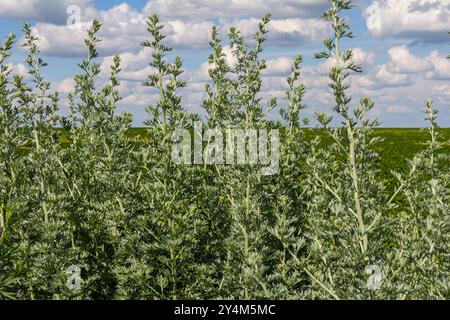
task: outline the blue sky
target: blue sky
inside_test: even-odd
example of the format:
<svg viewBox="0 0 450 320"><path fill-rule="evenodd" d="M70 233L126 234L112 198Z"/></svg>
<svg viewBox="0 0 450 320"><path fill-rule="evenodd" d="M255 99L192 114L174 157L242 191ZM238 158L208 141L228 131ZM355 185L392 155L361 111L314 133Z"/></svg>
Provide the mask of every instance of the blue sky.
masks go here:
<svg viewBox="0 0 450 320"><path fill-rule="evenodd" d="M281 104L292 59L300 52L306 58L302 80L308 91L305 101L309 106L306 116L312 117L315 112L331 110L332 98L327 87L327 70L333 61L318 61L312 58L314 52L322 49L321 41L329 35L329 26L321 18L322 12L328 5L328 0L133 0L126 1L112 0L0 0L0 38L11 32L19 35L23 21L31 21L34 31L41 39L42 51L49 65L46 74L53 87L64 95L71 91L73 85L72 76L78 72L76 65L84 55L83 39L87 27L94 17L102 20L105 26L100 34L104 40L100 47L102 72L99 82L107 78L108 65L113 54L120 54L123 62L120 92L123 98L119 109L131 112L135 117L135 125L141 125L146 116L143 108L155 99L155 94L139 85L151 70L148 66L151 52L140 47L139 43L148 38L145 29L145 18L152 13L158 13L166 26L167 42L184 61L186 79L191 85L181 93L186 108L191 111L201 112L201 104L207 79L210 29L214 24L219 27L224 38L229 27L236 25L247 38L254 32L259 18L267 12L272 12L273 16L264 55L270 67L264 75L263 98L279 97ZM450 127L450 60L445 59L450 52L450 37L447 33L450 29L450 0L356 0L354 9L348 13L348 19L357 38L345 44L349 48L354 48L356 60L363 65L364 74L351 77L352 93L356 101L363 96L372 96L377 104L371 116L378 117L386 127L419 127L424 125L422 110L425 98L432 98L441 113L440 125ZM24 52L16 45L13 58L9 61L17 74L26 74L24 66ZM67 8L73 4L80 8L80 22L76 27L67 25ZM233 64L231 53L227 60Z"/></svg>

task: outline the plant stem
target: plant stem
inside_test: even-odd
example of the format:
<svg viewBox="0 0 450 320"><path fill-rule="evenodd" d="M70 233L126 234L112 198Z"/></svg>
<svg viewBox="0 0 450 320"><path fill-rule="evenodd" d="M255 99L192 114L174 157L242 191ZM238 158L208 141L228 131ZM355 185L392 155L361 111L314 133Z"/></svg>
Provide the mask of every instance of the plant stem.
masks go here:
<svg viewBox="0 0 450 320"><path fill-rule="evenodd" d="M366 254L368 247L368 237L366 232L366 228L364 220L364 217L361 205L360 196L359 182L357 170L355 150L355 141L354 134L351 123L347 119L347 131L350 143L350 147L349 154L351 169L351 175L354 188L354 201L355 203L358 222L360 235L362 244L362 252Z"/></svg>
<svg viewBox="0 0 450 320"><path fill-rule="evenodd" d="M6 230L6 226L5 217L6 213L5 210L5 206L3 205L1 205L0 210L0 243L3 238L3 236Z"/></svg>
<svg viewBox="0 0 450 320"><path fill-rule="evenodd" d="M309 270L305 268L304 270L312 280L316 283L326 291L336 300L340 300L339 296L338 296L334 293L332 289L329 288L319 280L311 273L310 274Z"/></svg>

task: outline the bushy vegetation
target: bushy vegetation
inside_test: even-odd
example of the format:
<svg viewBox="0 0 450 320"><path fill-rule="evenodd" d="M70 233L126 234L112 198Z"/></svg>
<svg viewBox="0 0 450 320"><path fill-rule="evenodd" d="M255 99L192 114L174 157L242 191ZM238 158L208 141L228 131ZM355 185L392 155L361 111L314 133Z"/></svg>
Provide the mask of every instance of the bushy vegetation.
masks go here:
<svg viewBox="0 0 450 320"><path fill-rule="evenodd" d="M97 80L100 71L96 46L101 23L95 20L86 38L87 56L79 65L80 70L73 93L68 98L69 116L59 116L60 97L43 78L41 69L46 66L29 25L24 26L25 46L28 50L27 63L31 82L12 74L7 62L16 37L10 35L0 47L0 299L431 299L450 299L450 185L449 154L436 123L437 111L428 99L425 109L429 138L425 147L406 162L404 171L391 173L395 183L389 183L381 173L383 160L378 151L380 139L375 130L379 122L366 116L376 102L366 97L353 107L346 78L362 69L353 59L352 50L342 49L342 39L353 37L342 13L352 7L349 0L331 0L331 8L324 14L334 30L332 37L324 41L325 49L316 58L336 60L329 74L331 88L335 98L331 114L317 114L316 119L322 124L320 136L303 129L309 124L301 113L306 107L302 101L308 85L301 83L302 55L295 59L284 102L271 99L266 105L261 97L262 73L267 66L261 55L271 15L263 17L252 43L248 43L236 28L230 30L228 39L237 62L234 67L227 64L218 30L212 29L210 83L206 86L203 104L207 117L204 128L282 128L280 170L275 176L262 176L259 166L177 165L171 162L172 134L180 127L193 129L200 116L184 111L178 90L189 84L181 80L183 69L181 57L169 62L160 23L156 15L148 19L149 40L142 43L153 51L151 65L154 73L143 79L143 86L160 93L160 99L147 108L148 115L146 139L129 135L132 119L130 114L117 115L116 106L119 100L120 57L114 57L109 82L99 88ZM78 266L82 279L80 288L68 286L70 266ZM282 121L268 120L267 113L279 106ZM343 124L336 128L329 127L334 116ZM374 286L373 276L381 276L382 282ZM66 143L58 143L63 127Z"/></svg>

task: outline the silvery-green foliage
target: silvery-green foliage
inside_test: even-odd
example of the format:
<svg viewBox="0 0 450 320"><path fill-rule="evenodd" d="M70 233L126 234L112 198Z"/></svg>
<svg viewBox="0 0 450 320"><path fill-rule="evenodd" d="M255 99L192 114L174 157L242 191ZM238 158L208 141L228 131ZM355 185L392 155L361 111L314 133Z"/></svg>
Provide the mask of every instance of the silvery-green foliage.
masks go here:
<svg viewBox="0 0 450 320"><path fill-rule="evenodd" d="M343 126L336 128L329 128L332 117L326 114L318 114L317 119L334 142L329 148L318 149L316 144L308 158L310 173L308 194L311 198L306 215L306 236L310 245L308 265L305 269L311 280L310 298L325 296L332 298L369 298L373 294L367 289L365 270L368 265L383 265L390 231L386 217L386 213L393 208L395 197L390 198L379 178L378 156L373 150L373 146L381 140L373 136L373 130L378 124L378 120L368 120L366 115L375 106L371 98L363 98L355 109L351 110L351 99L346 92L349 88L348 79L350 72L360 72L362 67L353 61L352 50L342 50L342 39L354 37L340 12L351 8L351 1L333 1L330 8L325 14L325 19L331 22L334 32L334 38L323 41L327 50L317 54L316 57L331 59L334 63L329 75L331 81L330 85L335 97L334 111L340 118Z"/></svg>
<svg viewBox="0 0 450 320"><path fill-rule="evenodd" d="M264 253L268 235L267 227L269 220L270 213L265 205L268 194L266 182L262 176L258 166L227 167L215 166L218 177L217 184L221 193L219 197L227 209L226 216L229 220L224 223L226 237L223 244L224 254L220 283L218 288L219 296L225 298L239 298L246 299L267 297L271 295L267 277L268 265L265 260L267 257ZM208 114L209 126L222 125L221 129L232 128L252 129L263 128L269 128L259 94L261 90L262 83L261 74L266 67L266 62L260 56L267 31L267 26L270 21L270 15L266 15L262 20L254 37L254 43L252 49L236 28L232 27L229 33L230 46L237 63L233 66L228 66L223 55L223 50L217 35L217 30L213 28L211 45L213 52L210 59L211 66L210 73L212 84L206 88L208 99L203 103ZM270 107L274 106L275 102L271 101Z"/></svg>
<svg viewBox="0 0 450 320"><path fill-rule="evenodd" d="M310 152L301 126L307 124L307 119L301 120L301 112L308 107L301 102L306 92L305 85L299 82L301 74L301 65L304 58L300 55L296 57L287 81L289 88L286 93L287 108L280 111L281 115L285 122L284 133L280 151L282 156L279 174L267 184L272 184L271 194L266 203L272 215L271 222L268 230L270 234L270 245L266 250L269 257L271 268L268 275L271 291L270 298L295 299L303 298L303 287L308 282L304 269L306 258L306 240L303 227L304 223L305 201L306 190L302 181L307 178L306 174L307 170L304 156Z"/></svg>
<svg viewBox="0 0 450 320"><path fill-rule="evenodd" d="M427 100L424 112L429 123L428 131L430 135L430 139L426 149L409 161L410 171L406 177L396 174L397 179L407 203L406 211L400 213L398 223L395 227L396 244L390 255L392 270L390 278L392 285L391 290L395 292L395 298L420 299L448 299L450 295L450 255L450 209L449 204L450 198L449 171L448 167L449 159L447 154L438 153L442 147L442 141L440 137L436 120L438 111L434 108L432 100Z"/></svg>
<svg viewBox="0 0 450 320"><path fill-rule="evenodd" d="M233 71L236 79L233 82L235 93L235 101L232 102L232 107L236 108L238 119L236 125L244 125L248 128L252 126L257 128L264 123L264 110L261 103L262 99L259 95L262 88L262 73L267 67L266 60L260 58L264 42L266 41L267 27L270 21L271 15L267 14L258 25L258 30L254 36L255 43L253 48L250 48L239 31L234 27L230 28L229 36L230 40L230 44L233 54L237 61ZM274 108L274 101L270 100L269 106Z"/></svg>
<svg viewBox="0 0 450 320"><path fill-rule="evenodd" d="M209 179L208 186L214 185L219 193L206 188L216 206L217 222L223 225L222 229L225 234L222 259L224 267L220 267L219 298L290 298L301 297L301 287L304 280L303 272L299 265L301 259L304 241L301 235L301 186L297 183L304 171L302 160L306 147L300 127L300 111L306 107L301 102L305 92L305 87L298 84L302 60L300 55L293 64L292 73L288 80L289 89L286 93L287 110L281 112L289 127L284 137L281 151L284 155L279 174L273 177L264 177L257 166L225 167L218 165L206 168ZM206 87L206 98L203 104L208 116L208 128L258 128L265 129L276 128L275 124L268 120L267 112L276 107L276 100L270 100L267 107L263 106L260 94L262 82L262 72L266 67L265 61L260 58L270 16L262 18L258 31L254 36L255 44L247 44L236 28L230 28L229 38L236 62L235 66L229 66L224 58L223 48L216 28L212 29L211 55L209 61L211 82Z"/></svg>
<svg viewBox="0 0 450 320"><path fill-rule="evenodd" d="M61 204L61 211L65 214L70 234L68 246L71 250L70 261L66 266L77 265L82 269L83 287L77 294L82 298L103 299L112 297L115 293L117 280L115 276L114 263L125 223L127 213L124 208L126 192L122 189L123 181L129 180L130 163L127 156L132 147L125 135L131 124L131 118L129 114L116 115L116 104L121 100L118 92L120 67L120 57L114 57L108 82L98 89L96 80L100 70L96 59L99 54L95 46L101 41L97 36L102 24L95 20L88 32L88 37L85 42L88 49L87 57L79 65L82 72L74 78L76 84L74 93L70 95L71 115L62 121L68 134L69 144L62 150L63 166L61 170L65 197Z"/></svg>
<svg viewBox="0 0 450 320"><path fill-rule="evenodd" d="M138 299L185 299L202 297L202 288L208 285L209 268L202 263L201 257L203 253L198 250L199 242L206 231L204 217L198 208L198 204L201 200L196 192L197 182L196 168L189 166L177 166L171 162L172 144L171 140L172 134L176 129L192 127L193 118L183 111L178 90L187 84L179 78L183 72L181 58L177 57L173 63L167 62L167 54L171 49L162 44L165 38L161 31L163 28L157 16L153 15L148 20L147 24L151 40L143 42L143 46L152 49L152 60L150 64L154 71L143 85L151 90L157 90L161 96L155 103L146 109L150 117L147 122L149 138L133 155L133 165L135 169L131 178L132 195L137 200L129 210L130 220L126 221L128 230L121 242L119 253L125 262L116 268L119 281L118 297Z"/></svg>
<svg viewBox="0 0 450 320"><path fill-rule="evenodd" d="M217 27L212 30L209 75L203 106L208 116L202 129L279 129L281 134L279 172L272 176L261 175L261 165L176 165L171 161L174 132L181 127L192 131L201 118L184 110L180 91L188 85L183 79L183 64L179 56L169 63L170 48L164 45L164 28L154 14L146 22L150 38L141 44L152 52L151 73L142 85L160 97L147 108L147 137L131 139L128 133L132 120L129 114L118 115L116 107L119 102L120 57L113 57L109 79L101 78L97 47L102 23L94 21L86 38L87 56L79 65L81 71L75 78L75 88L68 98L70 115L59 116L59 94L51 92L41 70L47 65L40 56L38 40L27 23L24 27L24 45L27 50L28 77L13 76L6 61L16 38L11 34L0 47L0 299L261 299L390 299L449 299L449 224L450 182L449 157L441 152L442 143L437 125L437 112L429 99L425 110L430 140L425 149L409 162L409 172L404 175L393 173L398 182L393 191L380 179L379 156L375 151L377 120L367 120L375 101L364 97L355 108L348 93L350 75L362 69L353 59L353 52L342 48L343 39L354 37L342 13L353 7L349 0L333 0L324 17L333 26L334 36L324 41L325 50L315 56L332 60L330 87L334 95L333 115L316 114L322 128L329 136L333 144L325 147L318 138L309 141L305 135L308 120L302 119L303 101L308 84L301 81L302 55L295 58L284 99L264 101L261 92L266 61L261 57L271 15L264 16L250 43L236 28L231 28L228 37L235 64L229 65ZM279 105L282 122L270 120L268 114ZM80 287L68 285L74 270L79 270ZM336 128L331 128L334 115L342 124Z"/></svg>
<svg viewBox="0 0 450 320"><path fill-rule="evenodd" d="M4 43L0 44L0 158L0 272L0 299L16 297L13 288L15 283L18 279L20 268L19 263L17 263L17 246L12 238L14 233L13 226L17 223L18 213L21 208L22 192L20 186L23 181L23 175L24 161L17 148L23 144L23 137L18 125L21 120L20 111L17 105L13 105L12 101L16 99L16 94L11 88L11 68L5 63L10 56L10 52L15 42L15 35L11 34L5 39Z"/></svg>
<svg viewBox="0 0 450 320"><path fill-rule="evenodd" d="M37 45L38 39L32 32L29 24L25 24L23 28L25 42L23 46L28 50L27 61L29 80L17 78L13 84L20 100L22 119L21 128L25 137L26 155L25 159L27 179L25 185L27 191L24 198L23 209L20 218L21 222L16 229L17 236L16 240L20 245L20 259L23 263L24 272L23 277L32 281L22 281L18 289L22 298L30 298L49 297L46 292L53 291L57 295L64 283L61 277L62 261L58 258L63 256L64 248L59 247L55 239L68 235L58 221L59 208L58 207L60 182L59 169L59 143L56 128L58 121L57 111L59 102L58 93L49 93L50 84L42 77L42 68L47 65L40 56L40 52Z"/></svg>
<svg viewBox="0 0 450 320"><path fill-rule="evenodd" d="M305 292L312 298L328 297L337 299L342 298L448 298L448 180L442 179L446 174L445 166L440 165L436 152L439 148L436 113L428 100L426 111L431 139L426 150L410 163L411 169L409 176L403 177L397 174L399 184L392 193L387 191L383 181L379 180L378 156L373 150L373 146L380 141L373 135L373 128L378 125L377 120L367 120L366 113L373 108L374 102L369 98L362 99L358 108L350 110L351 98L345 93L349 87L347 79L351 71L360 72L362 68L352 60L352 51L341 49L341 39L354 37L340 12L351 8L351 1L331 1L332 7L325 13L325 19L331 21L335 34L333 38L324 41L327 50L316 55L317 58L332 59L335 64L330 71L331 87L335 97L335 105L333 109L342 119L342 126L335 129L328 128L333 118L326 114L318 114L317 118L334 142L329 149L317 149L315 143L308 158L308 166L311 171L308 208L306 216L306 236L310 245L306 270L311 280L311 287ZM370 287L371 271L380 268L382 282L376 287ZM399 212L396 202L403 194L412 208L406 212Z"/></svg>
<svg viewBox="0 0 450 320"><path fill-rule="evenodd" d="M203 108L207 111L208 117L208 126L212 128L227 127L235 124L238 112L237 108L234 108L232 102L236 93L234 89L235 88L233 80L231 76L233 71L232 67L227 64L226 56L221 45L222 41L219 37L219 30L214 26L212 30L211 40L210 44L212 52L208 60L210 67L208 71L212 84L208 83L205 87L206 94L206 98L203 102Z"/></svg>

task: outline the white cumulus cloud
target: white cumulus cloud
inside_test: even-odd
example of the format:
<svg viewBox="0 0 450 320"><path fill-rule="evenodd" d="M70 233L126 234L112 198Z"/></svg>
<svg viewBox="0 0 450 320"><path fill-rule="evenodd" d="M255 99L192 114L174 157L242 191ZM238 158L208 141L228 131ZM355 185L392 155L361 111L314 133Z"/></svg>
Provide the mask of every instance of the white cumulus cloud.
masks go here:
<svg viewBox="0 0 450 320"><path fill-rule="evenodd" d="M450 30L450 4L449 0L372 0L371 4L365 9L365 16L368 27L372 35L379 38L392 37L402 37L424 42L447 42L448 38L447 31Z"/></svg>
<svg viewBox="0 0 450 320"><path fill-rule="evenodd" d="M0 16L4 16L10 18L24 21L29 20L59 24L65 24L69 16L67 12L68 6L75 5L80 7L82 15L87 16L92 16L96 11L92 4L91 0L14 0L16 1L8 0L0 0Z"/></svg>
<svg viewBox="0 0 450 320"><path fill-rule="evenodd" d="M391 72L398 73L416 73L430 70L432 68L432 64L428 60L418 58L411 54L408 48L404 45L391 48L388 52L390 59L388 67Z"/></svg>

